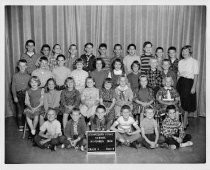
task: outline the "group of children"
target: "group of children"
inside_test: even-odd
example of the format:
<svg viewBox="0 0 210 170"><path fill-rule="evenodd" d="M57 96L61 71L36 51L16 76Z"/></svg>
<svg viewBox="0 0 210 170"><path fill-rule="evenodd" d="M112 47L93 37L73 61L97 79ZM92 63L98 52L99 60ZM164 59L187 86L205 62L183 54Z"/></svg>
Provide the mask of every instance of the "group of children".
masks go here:
<svg viewBox="0 0 210 170"><path fill-rule="evenodd" d="M80 148L83 152L87 143L85 134L87 130L98 131L104 131L111 130L116 131L116 137L119 146L122 144L136 148L141 145L150 148L155 148L161 146L169 146L173 149L186 146L192 145L191 139L191 135L185 135L183 122L180 118L183 111L180 105L180 99L179 94L176 89L178 66L178 60L176 57L176 47L171 47L168 49L169 59L164 59L162 46L157 48L155 57L152 54L152 42L145 42L143 45L144 53L141 57L136 55L136 48L135 44L130 44L127 49L128 55L122 58L122 47L119 43L114 46L114 52L115 56L111 59L106 55L107 45L103 42L99 47L99 57L93 56L93 44L89 43L85 44L85 53L80 57L77 56L77 45L71 44L69 48L70 57L66 58L61 52L61 48L59 44L55 44L51 54L49 45L44 44L41 50L42 56L35 54L35 42L32 40L28 40L25 45L26 51L21 57L18 63L19 72L14 74L12 82L12 90L14 101L17 105L17 117L19 130L23 131L24 116L25 117L35 144L41 148L48 148L55 150L56 146L60 144L62 148Z"/></svg>

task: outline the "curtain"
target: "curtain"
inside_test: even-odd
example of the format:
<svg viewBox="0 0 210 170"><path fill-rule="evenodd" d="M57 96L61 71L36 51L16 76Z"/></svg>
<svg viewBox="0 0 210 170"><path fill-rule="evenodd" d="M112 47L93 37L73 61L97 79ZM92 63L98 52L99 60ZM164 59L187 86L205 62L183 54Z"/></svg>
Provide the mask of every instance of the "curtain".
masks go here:
<svg viewBox="0 0 210 170"><path fill-rule="evenodd" d="M80 56L84 51L84 44L91 41L94 45L94 54L98 55L98 47L100 43L107 43L108 49L107 53L110 58L113 56L113 47L115 43L120 43L123 47L124 55L126 55L126 48L131 43L137 44L137 55L142 55L142 46L145 41L151 41L153 44L153 54L157 46L162 46L165 50L165 55L167 58L167 51L168 47L173 46L177 47L178 54L184 45L190 44L193 48L193 57L198 60L200 69L197 92L197 96L198 106L195 115L206 116L206 26L206 6L147 6L135 6L137 5L125 6L120 6L5 6L5 95L5 117L10 116L15 114L14 105L11 94L11 79L16 70L16 64L24 50L25 42L29 39L35 40L36 44L36 52L40 52L41 46L46 43L52 46L57 43L61 45L63 54L68 56L68 48L71 43L76 43L78 46L78 52Z"/></svg>

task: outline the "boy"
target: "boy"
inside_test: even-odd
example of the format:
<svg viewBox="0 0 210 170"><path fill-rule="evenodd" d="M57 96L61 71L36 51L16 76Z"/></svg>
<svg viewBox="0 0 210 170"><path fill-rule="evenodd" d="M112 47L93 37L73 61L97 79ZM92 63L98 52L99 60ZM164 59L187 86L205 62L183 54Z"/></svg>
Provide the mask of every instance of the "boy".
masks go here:
<svg viewBox="0 0 210 170"><path fill-rule="evenodd" d="M130 106L126 105L123 105L121 109L122 116L119 117L114 123L111 127L110 129L116 132L116 140L123 144L136 148L137 148L137 146L136 142L140 140L140 129L139 127L133 118L133 117L129 116L131 115L131 110ZM132 130L132 126L137 130L133 131ZM116 127L117 125L117 129Z"/></svg>
<svg viewBox="0 0 210 170"><path fill-rule="evenodd" d="M32 76L36 76L40 79L41 83L40 87L44 87L46 83L49 78L53 78L53 76L52 72L48 70L48 61L47 57L43 56L44 57L41 57L39 61L40 61L40 68L37 69L32 72Z"/></svg>
<svg viewBox="0 0 210 170"><path fill-rule="evenodd" d="M51 109L48 110L47 117L47 121L43 122L45 123L40 127L40 131L39 134L35 136L34 141L37 146L43 149L45 148L49 148L53 151L57 150L56 149L56 145L63 144L65 138L66 137L62 136L61 128L61 125L59 121L55 118L57 117L56 110L51 108Z"/></svg>
<svg viewBox="0 0 210 170"><path fill-rule="evenodd" d="M147 77L148 77L148 87L152 88L153 92L154 90L154 93L155 97L158 90L159 90L162 84L162 80L161 71L160 72L157 68L158 63L156 58L152 57L151 59L150 57L150 66L151 68L145 72Z"/></svg>
<svg viewBox="0 0 210 170"><path fill-rule="evenodd" d="M88 72L90 72L94 70L94 66L93 65L95 61L95 56L93 54L93 44L89 42L90 43L86 43L84 47L85 47L85 54L81 55L81 57L79 57L83 60L84 66L84 68L83 69Z"/></svg>
<svg viewBox="0 0 210 170"><path fill-rule="evenodd" d="M106 109L103 105L99 105L98 107L97 105L96 112L96 113L93 119L91 119L91 130L94 131L105 131L109 130L112 124L112 120L108 120L108 117L106 115Z"/></svg>
<svg viewBox="0 0 210 170"><path fill-rule="evenodd" d="M80 110L77 108L73 108L71 114L70 114L72 119L71 119L68 121L64 130L64 133L67 138L65 141L65 145L67 148L74 147L76 147L75 148L79 146L83 152L84 150L84 148L87 142L85 138L86 128L86 124L84 119L81 115Z"/></svg>
<svg viewBox="0 0 210 170"><path fill-rule="evenodd" d="M75 68L76 70L76 63L75 62L78 57L77 54L77 45L76 44L72 44L69 46L69 50L68 51L70 55L66 63L66 65L72 72Z"/></svg>
<svg viewBox="0 0 210 170"><path fill-rule="evenodd" d="M180 147L184 147L193 145L193 142L189 141L191 140L191 135L189 134L185 134L182 123L177 119L177 115L180 113L177 113L176 108L174 105L168 105L166 109L167 116L164 120L162 124L161 133L164 135L165 139L165 143L173 150Z"/></svg>
<svg viewBox="0 0 210 170"><path fill-rule="evenodd" d="M36 65L34 64L36 64L38 59L39 59L39 55L34 52L35 50L35 42L32 40L27 40L25 45L26 51L26 53L23 53L20 58L21 59L25 59L27 62L27 67L26 71L30 76L32 72L36 69Z"/></svg>
<svg viewBox="0 0 210 170"><path fill-rule="evenodd" d="M70 69L64 66L64 65L66 61L66 59L64 55L61 54L57 56L58 67L54 68L52 72L54 77L56 81L57 86L57 90L61 90L65 89L65 87L64 83L67 77L69 77L71 73Z"/></svg>
<svg viewBox="0 0 210 170"><path fill-rule="evenodd" d="M18 64L19 72L14 74L12 80L12 89L13 99L16 104L17 108L17 122L19 130L19 131L23 131L23 126L24 122L23 117L23 113L25 105L25 93L28 87L28 84L30 77L31 76L26 73L27 63L28 62L24 59L22 59L18 61Z"/></svg>
<svg viewBox="0 0 210 170"><path fill-rule="evenodd" d="M176 75L177 77L178 69L178 65L179 59L177 59L176 54L177 56L176 51L176 47L171 46L170 48L169 46L168 53L171 64L169 69L173 71L174 71L174 72Z"/></svg>
<svg viewBox="0 0 210 170"><path fill-rule="evenodd" d="M120 44L115 44L114 47L114 52L113 50L114 54L114 56L115 57L111 58L110 62L112 66L113 61L118 58L123 62L122 49L122 45Z"/></svg>
<svg viewBox="0 0 210 170"><path fill-rule="evenodd" d="M107 44L103 43L102 42L99 46L99 50L98 50L100 55L98 56L103 59L105 63L105 68L103 69L108 70L110 67L110 58L106 55L107 49Z"/></svg>

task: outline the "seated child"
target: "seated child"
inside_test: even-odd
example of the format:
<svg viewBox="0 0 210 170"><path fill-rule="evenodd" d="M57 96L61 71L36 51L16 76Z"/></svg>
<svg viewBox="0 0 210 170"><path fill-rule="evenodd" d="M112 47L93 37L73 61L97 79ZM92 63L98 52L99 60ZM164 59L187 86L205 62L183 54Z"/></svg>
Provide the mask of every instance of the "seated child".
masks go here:
<svg viewBox="0 0 210 170"><path fill-rule="evenodd" d="M61 125L59 121L56 118L57 114L55 109L49 109L47 115L47 119L40 128L40 130L39 134L35 136L34 141L37 146L43 149L45 148L49 148L53 151L57 150L56 149L56 146L63 143L65 139L64 135L63 137L62 134L61 129Z"/></svg>
<svg viewBox="0 0 210 170"><path fill-rule="evenodd" d="M81 116L80 111L78 108L73 108L71 114L70 114L72 119L71 119L68 121L64 130L64 133L67 139L66 139L64 143L66 148L69 148L74 147L76 150L79 147L81 147L81 150L84 151L84 148L87 143L86 139L85 138L86 128L86 124L84 118Z"/></svg>
<svg viewBox="0 0 210 170"><path fill-rule="evenodd" d="M145 110L145 115L146 117L140 122L142 138L143 138L142 143L142 145L149 149L149 148L153 149L158 147L159 140L158 142L159 136L159 134L157 122L154 118L154 114L155 114L154 110L152 106L147 106Z"/></svg>
<svg viewBox="0 0 210 170"><path fill-rule="evenodd" d="M106 115L106 109L103 105L99 105L98 107L97 105L96 112L96 113L94 117L91 121L91 130L94 131L108 131L110 128L112 124L112 122L110 119L109 121Z"/></svg>
<svg viewBox="0 0 210 170"><path fill-rule="evenodd" d="M115 116L117 119L120 115L121 110L120 112L122 106L125 105L125 104L130 106L130 107L132 111L133 105L132 106L133 97L133 93L129 86L128 85L127 77L123 76L120 77L120 83L119 81L120 85L119 86L115 88L116 101L115 108Z"/></svg>
<svg viewBox="0 0 210 170"><path fill-rule="evenodd" d="M61 93L61 111L63 114L63 127L64 129L68 120L69 115L74 107L76 107L78 108L80 104L80 95L79 91L75 89L75 83L73 78L72 77L68 77L65 81L65 85L66 89L64 89Z"/></svg>
<svg viewBox="0 0 210 170"><path fill-rule="evenodd" d="M116 140L123 144L136 148L137 148L137 142L140 141L141 136L140 135L140 129L135 120L130 116L131 114L131 110L130 106L126 105L123 105L121 108L122 117L121 115L114 123L111 127L110 129L116 132ZM135 129L135 131L132 131L132 127L136 128Z"/></svg>
<svg viewBox="0 0 210 170"><path fill-rule="evenodd" d="M178 120L176 115L177 115L176 107L173 105L168 105L166 109L167 116L163 121L161 130L161 134L165 137L165 142L171 149L175 149L180 147L184 147L193 145L193 142L189 140L191 140L191 135L189 134L185 134L183 126L183 124Z"/></svg>

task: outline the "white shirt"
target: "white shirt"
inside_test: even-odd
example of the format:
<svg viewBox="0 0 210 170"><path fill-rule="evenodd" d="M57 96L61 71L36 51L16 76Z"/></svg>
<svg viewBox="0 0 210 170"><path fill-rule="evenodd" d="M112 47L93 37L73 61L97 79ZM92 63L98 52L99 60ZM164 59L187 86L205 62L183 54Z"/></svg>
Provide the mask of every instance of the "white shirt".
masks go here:
<svg viewBox="0 0 210 170"><path fill-rule="evenodd" d="M64 85L64 83L66 79L67 78L69 77L71 73L70 69L64 66L60 67L59 66L55 68L54 67L53 71L52 71L56 81L56 84L60 86Z"/></svg>
<svg viewBox="0 0 210 170"><path fill-rule="evenodd" d="M135 56L137 55L133 56L128 55L124 57L123 62L126 74L128 74L132 72L131 66L134 61L136 60L140 63L141 63L140 58L140 56Z"/></svg>
<svg viewBox="0 0 210 170"><path fill-rule="evenodd" d="M62 134L61 129L61 125L59 121L55 119L55 120L51 122L47 121L46 120L40 128L40 131L44 132L47 131L46 134L49 135L47 134L54 136L52 135L59 134L61 135Z"/></svg>
<svg viewBox="0 0 210 170"><path fill-rule="evenodd" d="M130 132L131 132L131 125L136 125L134 124L138 125L137 124L133 118L134 117L130 117L130 115L127 121L124 120L123 116L120 116L116 121L116 122L118 126L119 131L120 130L124 130Z"/></svg>
<svg viewBox="0 0 210 170"><path fill-rule="evenodd" d="M194 79L194 75L198 75L199 73L198 61L191 57L189 58L180 60L178 64L178 68L179 74L180 77L184 77L190 79Z"/></svg>

